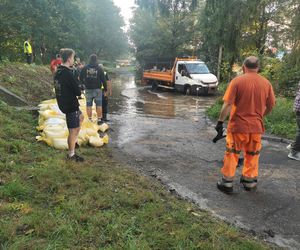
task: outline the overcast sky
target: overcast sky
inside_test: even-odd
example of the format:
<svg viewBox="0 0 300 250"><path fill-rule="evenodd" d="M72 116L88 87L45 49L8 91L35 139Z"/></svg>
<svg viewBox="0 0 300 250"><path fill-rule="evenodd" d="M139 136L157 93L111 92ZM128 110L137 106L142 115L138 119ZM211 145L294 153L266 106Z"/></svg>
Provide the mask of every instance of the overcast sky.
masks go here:
<svg viewBox="0 0 300 250"><path fill-rule="evenodd" d="M129 21L129 20L132 16L132 12L131 8L134 7L134 0L113 0L116 6L120 7L121 11L121 14L124 18L126 25L128 29Z"/></svg>

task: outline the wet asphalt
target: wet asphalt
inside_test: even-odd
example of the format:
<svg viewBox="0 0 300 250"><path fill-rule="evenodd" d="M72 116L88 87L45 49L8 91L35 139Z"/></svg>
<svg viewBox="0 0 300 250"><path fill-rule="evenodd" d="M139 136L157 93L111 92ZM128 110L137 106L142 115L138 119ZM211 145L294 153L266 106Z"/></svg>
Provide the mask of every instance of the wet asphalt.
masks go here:
<svg viewBox="0 0 300 250"><path fill-rule="evenodd" d="M159 90L154 92L149 87L136 84L132 75L128 74L122 74L113 79L113 95L109 101L111 125L111 146L115 159L161 181L169 190L195 203L201 208L207 210L226 221L246 230L250 233L287 249L300 249L300 196L299 192L300 170L300 162L287 159L288 150L286 148L287 144L263 139L263 148L261 153L258 186L257 192L246 192L239 183L241 168L237 169L233 195L227 195L219 191L216 187L216 183L221 177L220 170L223 158L225 146L225 139L215 144L211 142L216 133L213 129L214 125L205 115L205 109L213 103L216 97L212 96L187 96L177 93Z"/></svg>

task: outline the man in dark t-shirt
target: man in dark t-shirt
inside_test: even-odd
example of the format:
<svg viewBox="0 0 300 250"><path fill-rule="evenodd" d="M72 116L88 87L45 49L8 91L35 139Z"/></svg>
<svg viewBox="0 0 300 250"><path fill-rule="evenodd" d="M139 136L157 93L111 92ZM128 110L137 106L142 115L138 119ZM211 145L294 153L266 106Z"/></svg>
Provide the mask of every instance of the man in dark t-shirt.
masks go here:
<svg viewBox="0 0 300 250"><path fill-rule="evenodd" d="M102 115L104 123L105 122L109 122L108 118L107 120L108 106L108 95L111 96L112 96L112 90L111 81L106 71L104 71L104 68L102 64L99 64L100 68L102 68L104 72L105 77L107 84L107 91L103 91L102 106L103 115ZM104 90L104 86L102 84L102 90Z"/></svg>
<svg viewBox="0 0 300 250"><path fill-rule="evenodd" d="M74 161L79 162L85 161L83 158L75 154L75 147L80 129L81 124L84 118L79 108L79 103L77 97L81 95L81 91L75 78L73 74L72 67L74 62L74 58L75 52L71 49L61 49L60 56L61 54L62 64L58 68L54 76L55 92L58 105L61 111L66 114L66 119L68 130L69 130L68 143L69 152L67 158Z"/></svg>
<svg viewBox="0 0 300 250"><path fill-rule="evenodd" d="M81 83L85 85L85 92L88 118L92 121L92 111L93 101L96 105L97 121L98 125L101 125L103 123L102 116L102 90L101 86L103 86L103 91L107 91L106 78L105 80L104 71L99 67L96 53L91 55L90 54L89 64L84 67L81 71L80 75L80 79Z"/></svg>

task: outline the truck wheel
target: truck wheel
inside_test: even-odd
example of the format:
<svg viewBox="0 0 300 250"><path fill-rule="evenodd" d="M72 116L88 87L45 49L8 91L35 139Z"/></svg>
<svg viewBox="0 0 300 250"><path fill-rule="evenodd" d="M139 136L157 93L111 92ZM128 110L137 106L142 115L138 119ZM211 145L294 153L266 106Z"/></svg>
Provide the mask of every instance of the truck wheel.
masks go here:
<svg viewBox="0 0 300 250"><path fill-rule="evenodd" d="M154 91L158 89L158 85L157 81L153 81L152 84L152 90Z"/></svg>
<svg viewBox="0 0 300 250"><path fill-rule="evenodd" d="M190 86L186 86L184 90L185 95L191 95L191 87Z"/></svg>

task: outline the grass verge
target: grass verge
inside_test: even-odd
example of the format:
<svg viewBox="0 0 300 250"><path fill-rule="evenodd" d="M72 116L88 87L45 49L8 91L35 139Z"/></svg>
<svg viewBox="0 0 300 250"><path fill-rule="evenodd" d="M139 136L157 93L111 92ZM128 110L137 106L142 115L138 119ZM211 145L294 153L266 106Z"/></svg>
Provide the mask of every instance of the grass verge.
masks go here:
<svg viewBox="0 0 300 250"><path fill-rule="evenodd" d="M65 161L65 152L55 150L35 141L37 118L27 111L18 112L0 102L0 104L0 175L0 249L7 249L267 249L268 245L212 217L209 213L198 210L195 206L170 194L159 184L120 166L112 158L108 148L80 148L81 154L86 157L86 162L78 164Z"/></svg>
<svg viewBox="0 0 300 250"><path fill-rule="evenodd" d="M36 105L42 100L49 99L50 96L54 97L53 88L53 84L52 75L49 66L41 66L32 64L30 65L22 63L14 63L7 62L0 64L0 86L4 87L13 93L23 98L31 105Z"/></svg>

